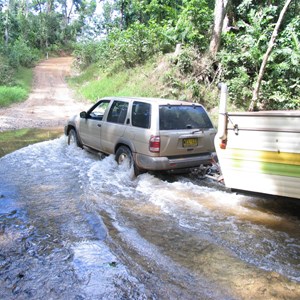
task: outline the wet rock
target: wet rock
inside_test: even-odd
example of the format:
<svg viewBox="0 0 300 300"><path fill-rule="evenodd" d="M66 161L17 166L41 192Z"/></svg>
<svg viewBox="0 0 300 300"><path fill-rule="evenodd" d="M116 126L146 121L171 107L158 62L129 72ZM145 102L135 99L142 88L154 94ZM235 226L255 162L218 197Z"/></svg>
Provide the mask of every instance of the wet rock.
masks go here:
<svg viewBox="0 0 300 300"><path fill-rule="evenodd" d="M109 263L109 266L113 267L117 267L117 262L113 261L114 262Z"/></svg>
<svg viewBox="0 0 300 300"><path fill-rule="evenodd" d="M18 278L22 279L25 275L23 273L19 273L17 276Z"/></svg>

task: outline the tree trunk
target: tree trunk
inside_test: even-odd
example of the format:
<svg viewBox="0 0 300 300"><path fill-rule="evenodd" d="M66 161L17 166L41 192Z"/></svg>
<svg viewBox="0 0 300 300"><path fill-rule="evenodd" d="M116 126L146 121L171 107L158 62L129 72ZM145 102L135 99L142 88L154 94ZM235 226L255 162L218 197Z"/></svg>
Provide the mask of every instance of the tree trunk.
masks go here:
<svg viewBox="0 0 300 300"><path fill-rule="evenodd" d="M254 110L257 103L257 101L259 97L259 92L261 84L266 67L268 59L275 44L275 41L278 34L279 28L282 22L284 16L290 3L293 0L286 0L285 4L283 8L280 13L279 17L273 32L266 52L263 58L263 59L258 76L257 81L254 88L251 102L249 107L249 111L253 111Z"/></svg>
<svg viewBox="0 0 300 300"><path fill-rule="evenodd" d="M10 33L9 30L10 24L10 20L11 16L9 15L14 15L15 13L15 2L14 0L10 0L5 4L7 4L7 8L5 18L5 27L4 32L5 46L7 49L9 42L9 37Z"/></svg>
<svg viewBox="0 0 300 300"><path fill-rule="evenodd" d="M71 6L68 13L67 14L66 19L67 17L67 25L71 24L70 23L71 17L71 15L73 11L74 5L74 1L72 0L71 5Z"/></svg>
<svg viewBox="0 0 300 300"><path fill-rule="evenodd" d="M209 48L210 54L214 57L217 53L219 49L221 38L222 31L224 18L225 18L227 5L228 4L228 0L215 0L214 19L214 26Z"/></svg>
<svg viewBox="0 0 300 300"><path fill-rule="evenodd" d="M52 12L53 8L53 0L48 0L47 3L47 14L50 14Z"/></svg>
<svg viewBox="0 0 300 300"><path fill-rule="evenodd" d="M5 28L4 33L5 45L6 49L8 48L9 36L9 8L6 12L5 21Z"/></svg>
<svg viewBox="0 0 300 300"><path fill-rule="evenodd" d="M126 5L124 0L121 1L120 12L121 16L120 23L120 28L121 30L125 29L125 11Z"/></svg>

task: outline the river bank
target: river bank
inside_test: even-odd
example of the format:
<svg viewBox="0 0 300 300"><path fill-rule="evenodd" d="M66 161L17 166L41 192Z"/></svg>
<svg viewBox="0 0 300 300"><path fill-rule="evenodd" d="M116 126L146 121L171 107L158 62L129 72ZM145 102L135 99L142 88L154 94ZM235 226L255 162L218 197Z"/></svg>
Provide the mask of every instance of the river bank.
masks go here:
<svg viewBox="0 0 300 300"><path fill-rule="evenodd" d="M8 131L0 132L0 158L4 156L17 150L32 144L38 143L43 141L52 140L58 138L63 135L63 127L56 127L52 128L30 128Z"/></svg>

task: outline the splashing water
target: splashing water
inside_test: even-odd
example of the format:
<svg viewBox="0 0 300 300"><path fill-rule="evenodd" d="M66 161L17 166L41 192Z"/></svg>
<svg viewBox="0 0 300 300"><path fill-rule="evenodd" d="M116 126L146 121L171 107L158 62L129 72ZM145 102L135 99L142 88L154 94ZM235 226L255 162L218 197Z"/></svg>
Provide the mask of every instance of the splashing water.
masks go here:
<svg viewBox="0 0 300 300"><path fill-rule="evenodd" d="M113 155L103 159L73 146L67 147L64 137L56 140L29 146L4 157L0 161L0 247L0 279L0 285L4 298L26 299L32 297L76 298L91 299L99 298L104 299L246 299L255 295L257 299L276 294L274 300L284 296L297 298L300 293L300 229L299 204L295 201L233 194L216 187L211 187L191 176L157 176L147 173L135 178L132 170L116 164Z"/></svg>

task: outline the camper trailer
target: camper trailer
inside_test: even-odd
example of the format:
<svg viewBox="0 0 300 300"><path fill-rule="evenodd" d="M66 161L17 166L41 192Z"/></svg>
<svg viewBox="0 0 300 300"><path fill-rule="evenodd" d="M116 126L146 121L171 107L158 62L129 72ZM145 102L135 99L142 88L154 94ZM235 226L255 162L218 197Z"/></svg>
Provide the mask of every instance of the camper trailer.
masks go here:
<svg viewBox="0 0 300 300"><path fill-rule="evenodd" d="M249 112L227 112L227 86L224 84L220 84L220 102L219 111L218 130L215 140L215 146L219 162L225 185L230 188L275 195L296 198L300 199L300 111L271 111Z"/></svg>

